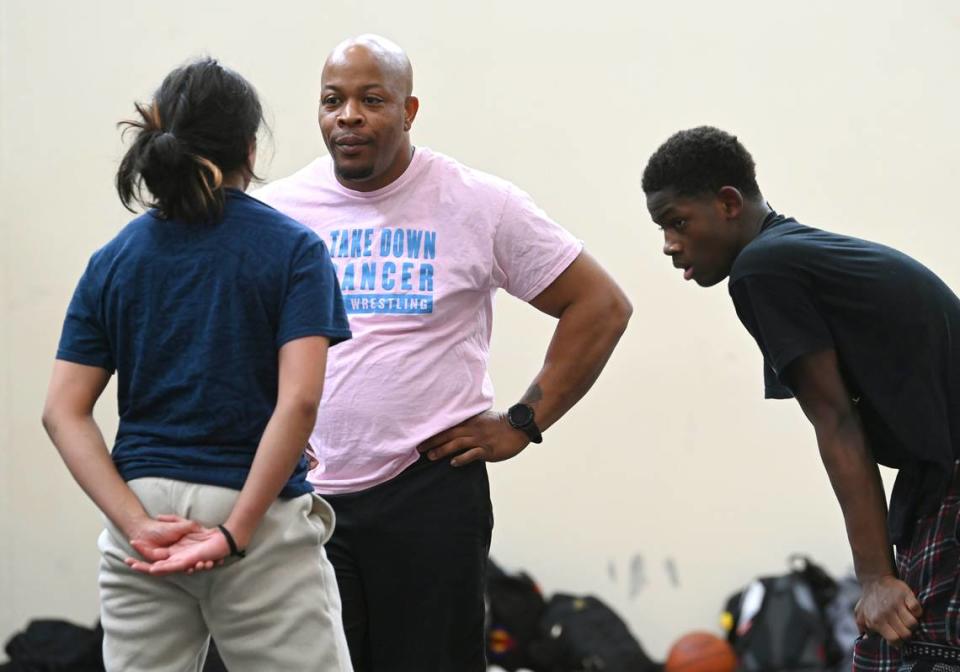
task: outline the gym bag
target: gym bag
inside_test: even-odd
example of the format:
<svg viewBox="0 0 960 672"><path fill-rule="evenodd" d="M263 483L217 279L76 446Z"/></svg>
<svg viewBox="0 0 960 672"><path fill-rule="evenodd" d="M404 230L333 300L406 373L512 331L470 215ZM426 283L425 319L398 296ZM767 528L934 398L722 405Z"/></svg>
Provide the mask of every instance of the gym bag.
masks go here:
<svg viewBox="0 0 960 672"><path fill-rule="evenodd" d="M100 672L104 670L101 652L103 633L99 623L92 629L61 620L39 619L30 622L25 631L14 635L6 644L5 650L10 659L9 663L0 666L1 672Z"/></svg>
<svg viewBox="0 0 960 672"><path fill-rule="evenodd" d="M741 672L826 672L842 661L843 655L824 611L837 595L837 583L821 568L804 556L791 556L789 563L792 569L785 575L759 578L728 600L724 623L728 630L728 638L739 659Z"/></svg>
<svg viewBox="0 0 960 672"><path fill-rule="evenodd" d="M530 645L539 634L539 626L546 604L539 588L531 577L523 572L512 575L505 573L493 560L489 558L486 577L487 624L487 660L509 672L524 668L534 667L529 652Z"/></svg>
<svg viewBox="0 0 960 672"><path fill-rule="evenodd" d="M603 602L593 596L579 597L557 594L549 600L540 625L540 639L530 647L535 664L531 667L539 672L652 672L663 669L648 657L621 618Z"/></svg>

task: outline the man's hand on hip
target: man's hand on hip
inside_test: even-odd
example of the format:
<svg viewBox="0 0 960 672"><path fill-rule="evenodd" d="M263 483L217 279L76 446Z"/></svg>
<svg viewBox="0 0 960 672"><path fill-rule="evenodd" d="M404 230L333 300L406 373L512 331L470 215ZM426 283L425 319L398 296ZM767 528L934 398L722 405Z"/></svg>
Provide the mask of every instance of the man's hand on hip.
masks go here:
<svg viewBox="0 0 960 672"><path fill-rule="evenodd" d="M529 439L520 431L510 426L504 414L493 411L486 411L437 434L417 446L420 453L426 453L431 460L437 460L453 455L452 466L462 466L478 460L493 462L501 461L514 457L528 445Z"/></svg>

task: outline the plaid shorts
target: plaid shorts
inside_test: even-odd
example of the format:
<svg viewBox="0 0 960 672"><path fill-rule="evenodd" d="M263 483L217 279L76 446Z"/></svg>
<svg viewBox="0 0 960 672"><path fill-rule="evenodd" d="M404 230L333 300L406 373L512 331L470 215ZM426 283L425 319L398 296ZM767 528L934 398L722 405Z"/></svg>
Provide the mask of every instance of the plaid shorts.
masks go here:
<svg viewBox="0 0 960 672"><path fill-rule="evenodd" d="M898 572L903 581L912 589L923 609L923 615L912 640L960 648L960 558L960 467L956 467L952 485L937 512L917 521L910 546L902 550L898 548L897 559ZM855 645L853 672L960 672L960 667L948 663L904 660L899 649L890 645L879 635L872 633L859 637Z"/></svg>

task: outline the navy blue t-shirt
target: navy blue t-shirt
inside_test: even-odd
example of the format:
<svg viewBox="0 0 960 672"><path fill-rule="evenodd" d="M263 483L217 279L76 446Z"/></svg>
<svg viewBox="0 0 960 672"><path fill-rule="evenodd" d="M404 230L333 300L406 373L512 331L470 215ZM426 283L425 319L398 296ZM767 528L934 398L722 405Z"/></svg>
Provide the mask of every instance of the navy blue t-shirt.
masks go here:
<svg viewBox="0 0 960 672"><path fill-rule="evenodd" d="M337 280L325 246L313 232L260 201L232 188L227 193L223 218L214 224L189 224L176 220L161 220L151 211L131 221L114 239L92 256L69 305L56 358L117 372L119 424L112 456L122 478L158 477L241 489L263 432L277 402L279 347L293 339L325 335L332 345L351 336ZM293 497L309 492L306 460L302 457L280 497Z"/></svg>

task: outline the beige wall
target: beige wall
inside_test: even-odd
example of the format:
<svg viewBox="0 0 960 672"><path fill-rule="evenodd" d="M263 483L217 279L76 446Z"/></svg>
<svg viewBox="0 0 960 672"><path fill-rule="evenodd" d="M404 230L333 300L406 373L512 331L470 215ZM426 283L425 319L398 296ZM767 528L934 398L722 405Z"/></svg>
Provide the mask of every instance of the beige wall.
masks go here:
<svg viewBox="0 0 960 672"><path fill-rule="evenodd" d="M638 182L647 157L674 129L712 123L739 134L756 158L762 189L775 207L811 224L886 242L917 256L960 290L959 233L954 201L960 108L960 8L951 0L679 3L492 0L488 2L277 2L251 4L183 1L159 3L0 1L0 167L3 232L0 347L0 640L40 615L90 622L96 617L97 513L70 478L40 429L39 414L65 305L88 256L127 220L111 184L121 146L114 123L132 111L132 99L146 97L170 68L193 55L210 52L258 85L273 122L275 151L258 168L270 178L290 173L322 150L314 119L319 67L327 50L345 35L379 31L406 46L414 62L421 107L414 140L516 182L580 238L625 287L637 308L631 327L594 391L536 447L492 470L497 521L493 553L503 564L530 570L548 591L595 592L619 609L651 652L660 656L673 638L692 628L713 628L726 595L757 573L780 571L789 552L806 551L838 573L850 565L839 513L817 458L813 436L793 403L761 401L761 360L721 286L706 292L684 282L659 253L659 234L646 215ZM498 301L492 365L500 407L520 396L540 364L552 322L507 296ZM112 385L98 412L108 435L116 425Z"/></svg>

